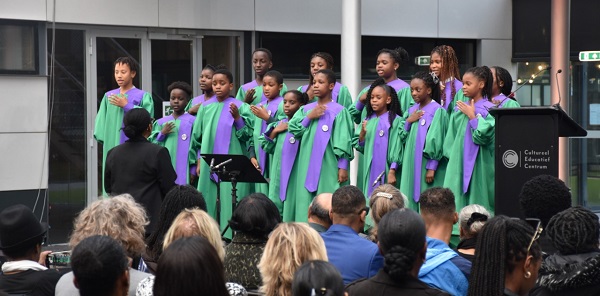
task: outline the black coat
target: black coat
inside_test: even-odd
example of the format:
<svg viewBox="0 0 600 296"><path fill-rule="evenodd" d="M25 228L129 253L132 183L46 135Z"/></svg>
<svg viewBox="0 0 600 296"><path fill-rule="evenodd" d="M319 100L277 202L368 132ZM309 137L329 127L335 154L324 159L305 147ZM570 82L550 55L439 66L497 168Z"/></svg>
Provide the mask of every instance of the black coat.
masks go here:
<svg viewBox="0 0 600 296"><path fill-rule="evenodd" d="M146 233L150 233L155 230L162 202L166 194L175 184L176 174L171 163L169 152L166 148L151 143L144 138L129 139L128 141L110 150L107 155L105 173L105 188L107 193L114 196L119 194L128 193L132 195L136 201L145 207L150 223L146 229Z"/></svg>
<svg viewBox="0 0 600 296"><path fill-rule="evenodd" d="M407 277L403 282L399 283L395 282L387 273L381 270L371 278L358 280L351 283L346 286L346 290L350 296L359 296L363 295L368 296L406 295L415 296L431 296L435 295L440 296L447 296L449 294L441 290L436 289L429 286L418 279L413 277Z"/></svg>
<svg viewBox="0 0 600 296"><path fill-rule="evenodd" d="M544 260L539 271L538 282L539 286L530 292L530 295L540 296L573 295L600 295L600 250L589 253L566 255L555 254L548 257Z"/></svg>

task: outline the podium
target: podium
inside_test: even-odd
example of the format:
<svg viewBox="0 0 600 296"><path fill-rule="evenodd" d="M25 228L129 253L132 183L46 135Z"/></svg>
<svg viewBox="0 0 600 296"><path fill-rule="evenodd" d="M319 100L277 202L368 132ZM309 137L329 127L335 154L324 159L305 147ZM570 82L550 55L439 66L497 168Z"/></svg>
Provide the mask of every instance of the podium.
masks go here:
<svg viewBox="0 0 600 296"><path fill-rule="evenodd" d="M558 137L581 137L586 136L587 132L564 112L560 107L552 106L550 107L494 108L489 111L496 119L495 134L495 215L506 215L510 217L523 217L520 207L519 197L523 184L535 176L547 174L558 177Z"/></svg>

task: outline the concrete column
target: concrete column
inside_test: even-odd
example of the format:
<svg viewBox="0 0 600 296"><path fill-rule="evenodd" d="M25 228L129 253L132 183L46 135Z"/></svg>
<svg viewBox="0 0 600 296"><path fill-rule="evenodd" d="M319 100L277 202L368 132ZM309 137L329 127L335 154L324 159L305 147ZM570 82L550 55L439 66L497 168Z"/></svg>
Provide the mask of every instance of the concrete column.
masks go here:
<svg viewBox="0 0 600 296"><path fill-rule="evenodd" d="M557 104L560 100L560 105L568 114L569 92L569 88L570 66L569 62L570 44L570 0L551 0L551 63L552 69L551 76L552 104ZM568 185L569 173L569 145L568 138L559 138L559 178ZM562 73L556 74L561 69Z"/></svg>
<svg viewBox="0 0 600 296"><path fill-rule="evenodd" d="M342 23L341 46L341 75L344 83L348 88L353 98L357 99L359 91L361 78L361 66L360 62L361 58L361 0L342 0ZM351 162L350 177L351 184L356 185L358 162L355 160Z"/></svg>

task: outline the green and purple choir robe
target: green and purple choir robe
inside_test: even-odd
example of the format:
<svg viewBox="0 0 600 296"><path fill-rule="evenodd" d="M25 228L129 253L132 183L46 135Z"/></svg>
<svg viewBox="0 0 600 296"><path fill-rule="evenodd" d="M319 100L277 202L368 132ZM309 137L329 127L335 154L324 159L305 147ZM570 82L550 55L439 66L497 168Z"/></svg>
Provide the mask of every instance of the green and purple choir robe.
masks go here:
<svg viewBox="0 0 600 296"><path fill-rule="evenodd" d="M403 80L397 79L386 83L396 91L400 103L401 111L403 113L411 107L414 103L410 90L410 85ZM362 120L366 117L366 112L365 105L359 99L363 94L368 92L370 86L367 86L358 94L356 102L349 107L348 110L352 117L352 120L357 124L361 124ZM363 157L359 155L358 158L358 162L357 181L356 186L363 190L367 188L367 184L363 184L364 176L362 175L365 171ZM370 98L366 99L370 101Z"/></svg>
<svg viewBox="0 0 600 296"><path fill-rule="evenodd" d="M397 181L400 181L400 172L398 171L403 158L404 143L406 136L404 129L404 120L401 116L395 115L393 122L390 126L389 117L389 113L386 112L379 116L373 114L368 118L364 142L359 140L362 124L357 126L353 139L353 145L356 150L362 154L365 162L364 169L366 170L360 175L364 178L361 183L366 185L362 190L366 198L369 199L373 190L380 185L387 184L390 169L396 170Z"/></svg>
<svg viewBox="0 0 600 296"><path fill-rule="evenodd" d="M266 98L257 105L259 108L265 107L270 118L266 121L254 115L253 137L248 145L252 149L254 149L253 154L256 158L262 171L260 172L268 181L270 177L270 155L264 151L260 144L259 139L266 129L269 123L276 121L282 117L286 117L283 111L283 98L279 96L270 101ZM254 184L254 191L268 195L269 193L270 180L269 183L258 183Z"/></svg>
<svg viewBox="0 0 600 296"><path fill-rule="evenodd" d="M268 99L264 95L263 90L263 86L258 84L256 80L247 83L241 86L238 91L235 98L243 102L245 101L246 92L251 89L255 89L254 99L250 105L257 105L262 101ZM287 87L285 83L284 83L282 88L280 92L280 96L283 96L284 93L287 92Z"/></svg>
<svg viewBox="0 0 600 296"><path fill-rule="evenodd" d="M294 181L296 203L295 212L302 216L296 216L296 222L306 222L309 205L314 197L321 193L332 193L341 186L348 185L349 181L338 183L338 168L347 170L350 177L349 164L353 157L352 136L354 127L349 112L341 105L332 101L326 104L327 108L325 112L320 118L312 120L307 117L308 113L318 105L317 101L301 107L289 122L288 131L297 139L301 139L299 152L297 161L298 165L298 177Z"/></svg>
<svg viewBox="0 0 600 296"><path fill-rule="evenodd" d="M98 142L103 144L102 171L102 184L104 184L105 166L106 157L109 150L123 143L128 139L122 131L124 114L134 108L145 108L153 117L154 111L154 103L151 94L135 87L123 94L128 100L127 105L122 108L118 106L113 105L108 101L108 97L112 95L120 95L120 89L115 89L107 92L102 99L95 121L94 132L94 137ZM105 189L103 185L103 194L106 195Z"/></svg>
<svg viewBox="0 0 600 296"><path fill-rule="evenodd" d="M189 184L189 178L190 174L196 175L196 167L195 163L197 162L196 154L190 152L191 150L192 128L194 124L195 117L187 112L175 119L173 115L166 116L154 122L153 127L153 131L149 140L158 145L165 147L169 152L172 164L177 176L175 183L179 185L184 185ZM175 124L175 126L170 133L165 135L161 133L164 124L171 122Z"/></svg>
<svg viewBox="0 0 600 296"><path fill-rule="evenodd" d="M337 103L347 108L351 106L353 102L350 92L346 86L338 82L336 82L331 94L332 98L332 101ZM297 90L303 93L308 89L308 85L302 85ZM315 97L311 99L311 103L317 101L319 97Z"/></svg>
<svg viewBox="0 0 600 296"><path fill-rule="evenodd" d="M501 93L497 96L492 99L492 102L497 101L495 102L499 102L497 106L497 108L517 108L521 107L519 103L515 100L512 99Z"/></svg>
<svg viewBox="0 0 600 296"><path fill-rule="evenodd" d="M268 197L274 202L283 218L283 222L292 222L307 219L307 212L297 211L297 205L298 201L295 188L298 182L298 165L297 161L300 142L300 138L293 137L295 136L287 131L279 133L275 138L271 139L269 136L273 129L282 122L288 122L287 117L278 122L274 122L269 124L266 130L259 139L261 145L265 152L270 155L269 174L270 179ZM306 204L302 203L299 208L304 210Z"/></svg>
<svg viewBox="0 0 600 296"><path fill-rule="evenodd" d="M464 101L469 99L464 96L462 90L463 83L458 79L453 77L446 80L444 84L444 90L440 94L440 102L442 106L448 113L450 116L456 105L457 100L461 100ZM452 94L452 88L454 85L454 97Z"/></svg>
<svg viewBox="0 0 600 296"><path fill-rule="evenodd" d="M200 104L214 97L214 94L212 97L208 98L206 98L205 94L202 94L202 95L195 97L191 100L190 100L185 108L186 113L189 109L198 104Z"/></svg>
<svg viewBox="0 0 600 296"><path fill-rule="evenodd" d="M246 143L252 138L254 119L254 115L250 110L249 105L231 97L220 103L214 96L201 105L198 111L197 118L202 120L195 120L192 132L192 151L199 160L204 154L220 154L247 155ZM204 160L200 160L198 164L200 168L200 172L198 184L198 189L203 195L207 204L208 213L216 219L217 214L216 203L217 190L216 175L211 174L209 166ZM220 187L221 209L219 223L221 230L225 228L232 214L232 205L231 196L232 186L230 182L221 182ZM250 193L250 183L237 183L237 197L238 201L245 196ZM229 110L229 106L232 102L238 107L240 118L235 121ZM224 235L231 239L231 229Z"/></svg>
<svg viewBox="0 0 600 296"><path fill-rule="evenodd" d="M445 170L445 165L439 165L443 162L448 160L443 159L443 145L448 123L448 116L445 108L435 101L432 101L420 110L420 105L416 104L411 107L404 116L407 117L419 110L424 112L423 116L417 121L412 123L406 122L404 128L408 132L408 136L406 140L403 163L400 182L400 191L406 195L409 201L406 206L418 212L419 208L418 202L419 202L420 193L429 188L439 186L443 186ZM427 183L425 178L427 170L435 170L434 183Z"/></svg>
<svg viewBox="0 0 600 296"><path fill-rule="evenodd" d="M451 115L444 143L444 156L449 159L443 187L451 189L455 196L456 210L460 211L465 205L476 204L484 206L490 213L494 214L494 186L495 166L494 154L495 132L495 118L489 113L489 109L496 106L485 98L475 103L475 118L471 120L457 108Z"/></svg>

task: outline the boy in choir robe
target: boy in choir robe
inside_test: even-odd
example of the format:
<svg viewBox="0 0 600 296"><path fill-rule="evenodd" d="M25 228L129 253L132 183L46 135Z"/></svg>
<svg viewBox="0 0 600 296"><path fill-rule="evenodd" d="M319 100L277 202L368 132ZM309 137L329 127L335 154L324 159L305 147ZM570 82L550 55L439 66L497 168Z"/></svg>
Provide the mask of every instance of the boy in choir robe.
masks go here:
<svg viewBox="0 0 600 296"><path fill-rule="evenodd" d="M297 90L303 93L306 92L311 99L310 103L314 102L318 100L318 98L313 96L313 92L311 87L314 76L318 70L327 69L333 70L334 62L333 57L329 53L325 52L317 52L312 55L310 62L310 77L309 84L301 86ZM337 103L345 107L345 108L349 108L352 104L352 98L347 86L344 85L336 81L333 91L332 89L332 101Z"/></svg>
<svg viewBox="0 0 600 296"><path fill-rule="evenodd" d="M265 48L256 48L252 55L252 66L256 76L254 80L243 85L239 88L235 98L237 99L251 105L256 105L265 99L263 92L263 76L273 67L271 51ZM282 95L287 91L287 87L284 83L279 95Z"/></svg>

